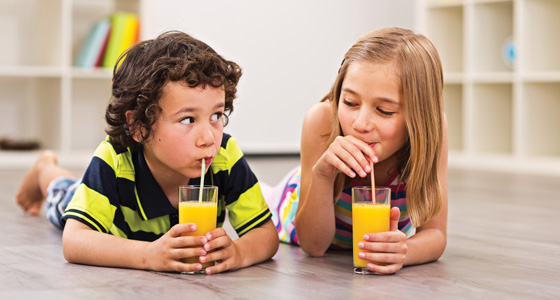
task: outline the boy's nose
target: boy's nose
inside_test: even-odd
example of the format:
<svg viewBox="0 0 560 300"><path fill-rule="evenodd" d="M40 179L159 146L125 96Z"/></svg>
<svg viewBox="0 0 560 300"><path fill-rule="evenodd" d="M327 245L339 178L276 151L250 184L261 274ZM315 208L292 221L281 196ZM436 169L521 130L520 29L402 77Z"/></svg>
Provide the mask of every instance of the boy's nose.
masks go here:
<svg viewBox="0 0 560 300"><path fill-rule="evenodd" d="M196 146L201 147L205 147L212 146L214 143L214 136L212 130L208 127L204 126L206 127L202 128L198 134L197 140L196 142Z"/></svg>

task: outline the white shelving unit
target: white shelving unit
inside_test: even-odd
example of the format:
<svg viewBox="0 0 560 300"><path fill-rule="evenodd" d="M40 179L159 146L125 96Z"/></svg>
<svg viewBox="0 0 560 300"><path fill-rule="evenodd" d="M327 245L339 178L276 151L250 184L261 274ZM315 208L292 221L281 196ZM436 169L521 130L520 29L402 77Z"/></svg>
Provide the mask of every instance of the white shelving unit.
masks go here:
<svg viewBox="0 0 560 300"><path fill-rule="evenodd" d="M418 31L430 38L440 53L444 70L444 103L449 125L449 166L539 174L560 175L560 70L560 0L422 0L417 5ZM513 64L503 57L504 47L508 41L513 41L515 52Z"/></svg>
<svg viewBox="0 0 560 300"><path fill-rule="evenodd" d="M143 11L143 0L1 0L0 5L0 36L3 45L0 49L0 138L31 139L39 140L43 148L53 149L61 153L68 162L77 161L81 164L88 161L94 148L105 136L104 110L110 96L112 70L104 69L85 69L75 68L72 64L84 40L93 24L100 19L116 11L126 11L136 13L142 21ZM0 168L25 167L32 164L37 152L0 151Z"/></svg>

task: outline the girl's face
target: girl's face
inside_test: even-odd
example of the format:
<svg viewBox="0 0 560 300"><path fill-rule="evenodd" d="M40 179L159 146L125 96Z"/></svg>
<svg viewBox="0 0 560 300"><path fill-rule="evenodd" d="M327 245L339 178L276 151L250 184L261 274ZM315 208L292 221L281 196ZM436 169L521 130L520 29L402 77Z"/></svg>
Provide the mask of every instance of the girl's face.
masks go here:
<svg viewBox="0 0 560 300"><path fill-rule="evenodd" d="M160 115L152 128L153 134L149 141L143 145L144 151L148 165L156 178L168 182L181 181L181 185L187 183L189 178L195 178L201 176L201 164L204 157L207 170L219 149L222 141L223 127L222 117L224 112L225 102L225 91L221 88L215 88L208 85L204 88L200 86L191 88L182 82L170 82L165 85L159 104L162 110Z"/></svg>
<svg viewBox="0 0 560 300"><path fill-rule="evenodd" d="M352 62L348 69L342 85L338 108L338 117L342 130L343 135L351 135L363 141L372 147L380 162L392 156L406 142L408 135L405 125L403 106L403 98L399 88L400 80L396 74L394 64L390 63L380 64L365 62Z"/></svg>

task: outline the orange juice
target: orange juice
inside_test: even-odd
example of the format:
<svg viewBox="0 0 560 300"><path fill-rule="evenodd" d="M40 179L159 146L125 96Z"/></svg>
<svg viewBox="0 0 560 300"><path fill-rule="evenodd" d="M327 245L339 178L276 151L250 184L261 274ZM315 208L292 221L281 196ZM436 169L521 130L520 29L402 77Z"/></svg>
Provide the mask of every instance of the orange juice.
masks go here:
<svg viewBox="0 0 560 300"><path fill-rule="evenodd" d="M383 204L381 205L373 205L372 203L362 202L360 203L354 203L352 206L353 240L353 248L354 266L358 267L367 268L368 261L360 259L357 254L360 252L366 252L358 248L358 243L363 241L363 236L367 233L373 233L389 231L390 217L390 205Z"/></svg>
<svg viewBox="0 0 560 300"><path fill-rule="evenodd" d="M214 202L203 202L199 203L198 201L181 201L179 204L179 223L195 223L197 226L197 230L193 232L185 233L184 236L203 236L208 232L216 228L217 216L217 204ZM198 256L195 257L190 257L182 260L187 263L200 263ZM214 265L214 262L203 263L203 268Z"/></svg>

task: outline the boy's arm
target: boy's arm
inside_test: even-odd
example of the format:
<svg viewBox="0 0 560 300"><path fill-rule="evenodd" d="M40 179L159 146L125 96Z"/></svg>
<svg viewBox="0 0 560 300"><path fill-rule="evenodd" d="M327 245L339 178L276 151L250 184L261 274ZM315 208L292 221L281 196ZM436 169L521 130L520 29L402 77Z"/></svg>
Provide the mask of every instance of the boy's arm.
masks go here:
<svg viewBox="0 0 560 300"><path fill-rule="evenodd" d="M276 252L279 246L279 240L276 229L270 219L267 222L260 226L252 229L236 240L232 240L227 234L223 228L218 228L206 234L208 241L204 246L208 253L200 257L201 262L218 261L216 265L206 268L206 274L213 274L223 272L229 270L234 270L250 266L257 263L264 261L272 257Z"/></svg>
<svg viewBox="0 0 560 300"><path fill-rule="evenodd" d="M238 249L241 256L241 268L249 266L270 259L277 252L279 245L279 240L276 228L273 224L272 220L269 220L261 226L251 230L238 239L233 241L233 242Z"/></svg>
<svg viewBox="0 0 560 300"><path fill-rule="evenodd" d="M187 272L201 269L201 264L189 264L180 262L181 258L200 255L202 243L201 238L191 237L181 237L182 233L193 230L192 224L179 224L173 227L164 235L154 242L147 242L127 239L92 230L86 225L74 219L68 219L63 232L63 253L67 262L101 266L146 269L158 271L170 271Z"/></svg>

